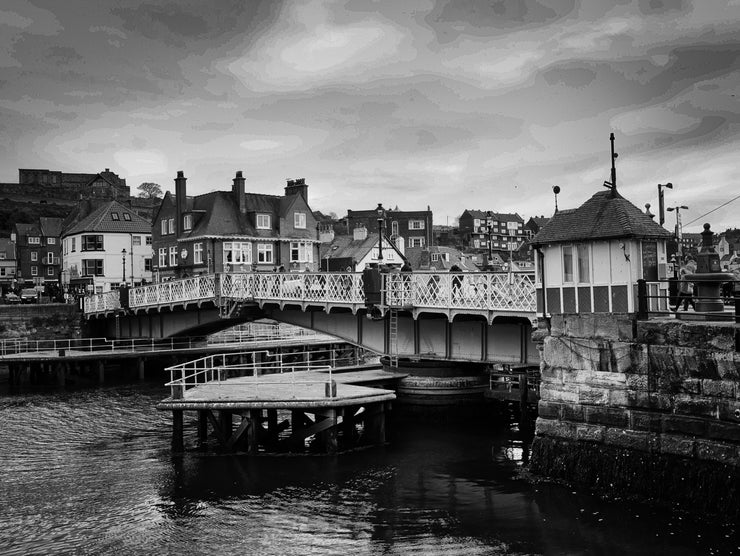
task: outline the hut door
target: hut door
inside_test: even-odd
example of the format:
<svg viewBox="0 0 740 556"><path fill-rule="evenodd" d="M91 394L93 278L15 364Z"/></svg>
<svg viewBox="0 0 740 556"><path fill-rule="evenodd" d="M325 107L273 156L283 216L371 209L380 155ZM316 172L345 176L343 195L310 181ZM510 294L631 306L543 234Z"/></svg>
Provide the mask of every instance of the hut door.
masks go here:
<svg viewBox="0 0 740 556"><path fill-rule="evenodd" d="M642 244L642 256L643 278L647 281L658 281L658 267L657 246L657 242L644 242Z"/></svg>

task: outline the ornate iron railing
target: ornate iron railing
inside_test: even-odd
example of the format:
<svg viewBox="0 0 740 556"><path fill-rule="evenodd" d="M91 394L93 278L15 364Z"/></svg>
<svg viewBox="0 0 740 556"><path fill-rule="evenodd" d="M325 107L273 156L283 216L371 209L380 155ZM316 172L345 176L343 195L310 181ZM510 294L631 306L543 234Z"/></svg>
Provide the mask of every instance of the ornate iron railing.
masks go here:
<svg viewBox="0 0 740 556"><path fill-rule="evenodd" d="M356 306L365 304L365 294L362 273L221 273L216 275L207 275L131 288L128 295L128 307L134 309L163 305L213 300L244 301L248 300L332 304ZM396 273L382 273L383 304L392 307L498 311L534 313L536 305L533 275L518 273ZM116 291L86 297L85 314L91 314L120 309L120 292Z"/></svg>

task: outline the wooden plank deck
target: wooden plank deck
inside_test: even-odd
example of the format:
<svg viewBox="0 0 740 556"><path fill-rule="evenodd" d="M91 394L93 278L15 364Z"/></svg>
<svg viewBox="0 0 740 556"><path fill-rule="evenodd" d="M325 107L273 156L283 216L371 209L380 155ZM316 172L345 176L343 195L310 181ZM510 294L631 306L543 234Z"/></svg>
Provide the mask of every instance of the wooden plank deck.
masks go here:
<svg viewBox="0 0 740 556"><path fill-rule="evenodd" d="M336 396L327 396L328 371L303 371L294 373L270 374L253 377L240 377L197 385L185 391L182 399L167 398L157 405L158 410L229 409L235 410L244 409L276 408L287 409L333 408L395 400L395 391L359 385L368 383L387 382L405 377L405 374L387 372L377 369L367 370L343 372L333 372L331 378L336 384Z"/></svg>

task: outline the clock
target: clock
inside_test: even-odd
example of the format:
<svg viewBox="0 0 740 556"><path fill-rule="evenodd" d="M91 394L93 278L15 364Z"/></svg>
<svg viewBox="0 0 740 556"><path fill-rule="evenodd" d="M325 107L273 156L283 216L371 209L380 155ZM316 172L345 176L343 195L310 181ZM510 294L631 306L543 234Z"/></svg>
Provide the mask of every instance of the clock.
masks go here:
<svg viewBox="0 0 740 556"><path fill-rule="evenodd" d="M182 249L180 253L180 257L183 259L186 259L188 254L188 253L187 249Z"/></svg>

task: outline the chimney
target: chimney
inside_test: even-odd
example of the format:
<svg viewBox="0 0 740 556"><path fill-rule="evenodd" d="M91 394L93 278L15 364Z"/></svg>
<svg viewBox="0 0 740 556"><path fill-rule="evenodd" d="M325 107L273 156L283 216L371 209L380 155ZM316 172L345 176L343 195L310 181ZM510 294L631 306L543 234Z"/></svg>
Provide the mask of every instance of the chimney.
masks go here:
<svg viewBox="0 0 740 556"><path fill-rule="evenodd" d="M285 196L289 196L298 194L301 195L306 203L308 202L307 189L308 186L305 182L305 178L298 178L294 180L287 180L287 184L285 188Z"/></svg>
<svg viewBox="0 0 740 556"><path fill-rule="evenodd" d="M367 237L367 228L364 226L359 226L354 229L353 234L353 240L356 241L364 241Z"/></svg>
<svg viewBox="0 0 740 556"><path fill-rule="evenodd" d="M109 168L105 168L105 172L108 173L110 171Z"/></svg>
<svg viewBox="0 0 740 556"><path fill-rule="evenodd" d="M176 210L176 233L178 238L181 234L182 230L182 223L183 215L186 210L187 205L186 198L186 179L182 170L177 171L177 177L175 180Z"/></svg>
<svg viewBox="0 0 740 556"><path fill-rule="evenodd" d="M237 205L241 214L246 214L246 206L245 183L245 179L243 176L242 171L237 171L234 179L233 180L232 191L236 205Z"/></svg>

